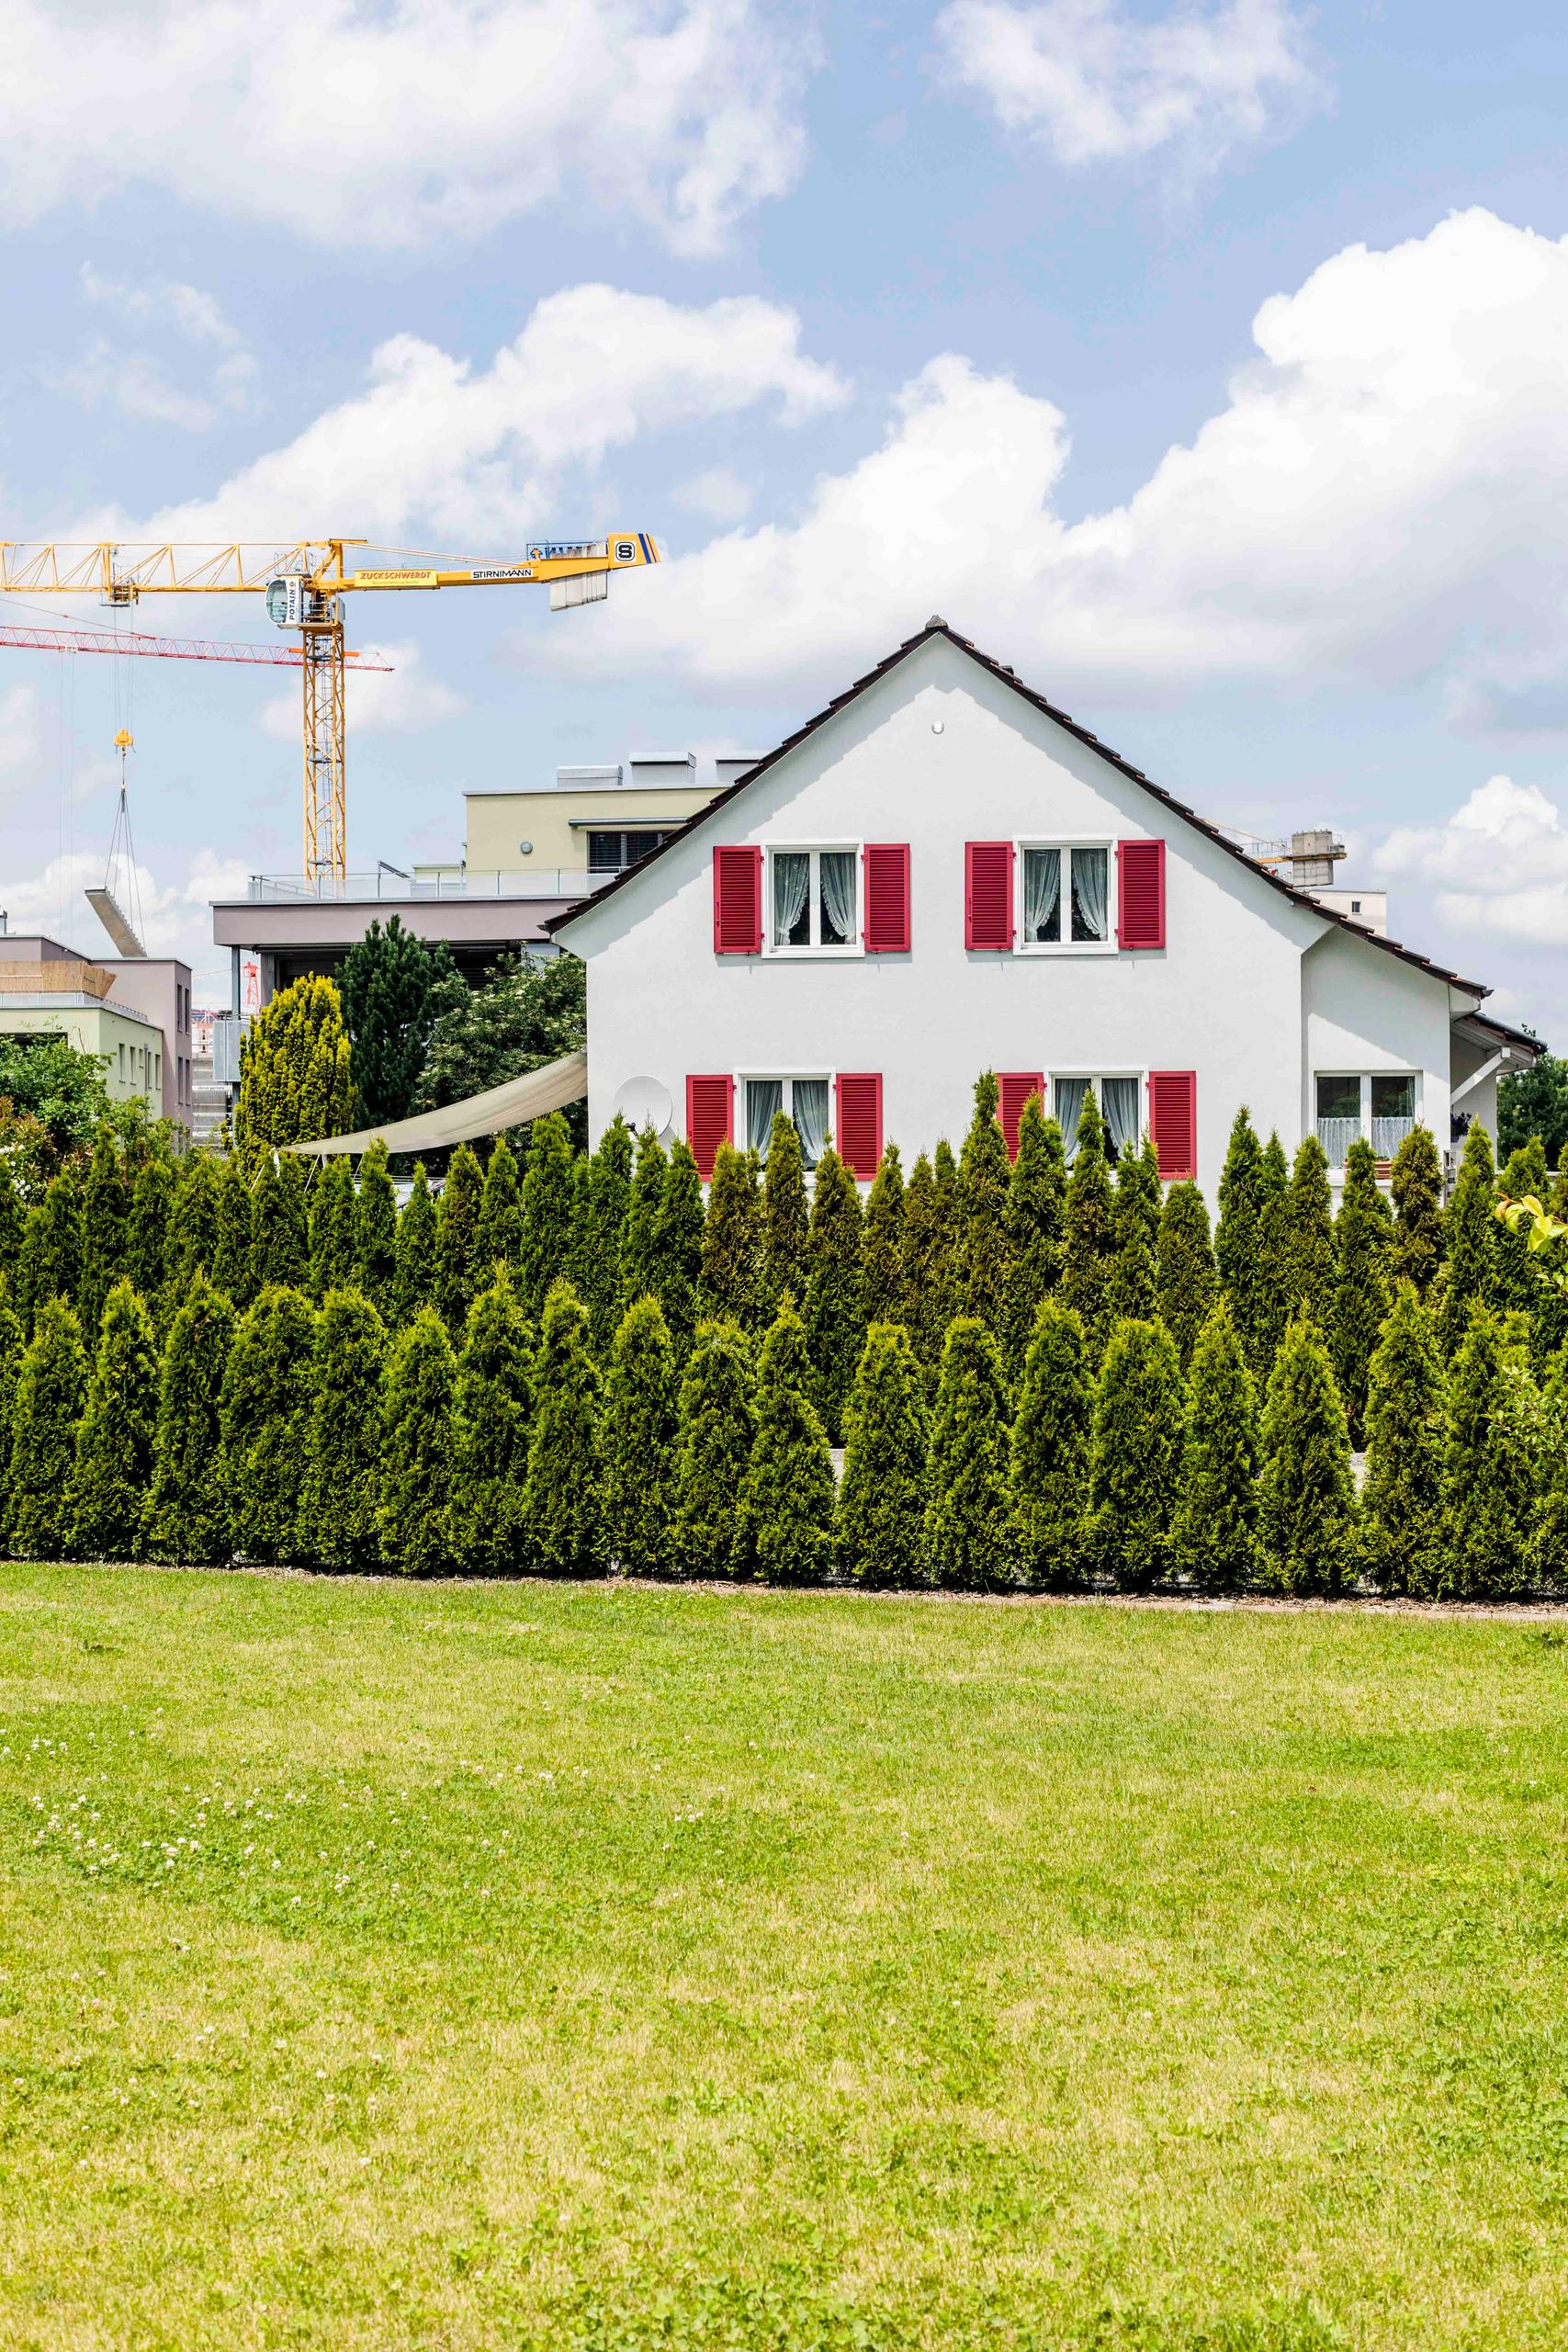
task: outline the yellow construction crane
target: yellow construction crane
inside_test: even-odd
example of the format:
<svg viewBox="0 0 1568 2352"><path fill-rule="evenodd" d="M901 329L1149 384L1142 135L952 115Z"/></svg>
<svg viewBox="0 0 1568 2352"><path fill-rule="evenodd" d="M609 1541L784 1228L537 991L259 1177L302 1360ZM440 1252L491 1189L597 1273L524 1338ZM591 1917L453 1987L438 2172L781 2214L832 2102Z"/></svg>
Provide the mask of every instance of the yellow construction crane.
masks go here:
<svg viewBox="0 0 1568 2352"><path fill-rule="evenodd" d="M355 552L371 543L344 538L271 545L265 543L62 544L0 541L0 595L95 597L111 606L133 606L149 594L262 594L274 625L299 633L303 685L304 870L307 880L344 879L346 874L344 634L341 599L347 593L548 584L553 611L603 600L612 572L659 562L658 544L648 534L627 531L592 541L544 541L529 545L519 560L482 564L409 550L376 549L395 561L367 563Z"/></svg>

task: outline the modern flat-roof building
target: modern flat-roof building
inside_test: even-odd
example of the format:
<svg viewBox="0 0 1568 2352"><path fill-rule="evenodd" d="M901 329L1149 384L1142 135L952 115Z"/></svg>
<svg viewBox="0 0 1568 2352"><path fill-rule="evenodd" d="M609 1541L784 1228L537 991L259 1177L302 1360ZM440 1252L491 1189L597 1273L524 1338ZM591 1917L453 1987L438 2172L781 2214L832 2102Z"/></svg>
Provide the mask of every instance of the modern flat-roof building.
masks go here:
<svg viewBox="0 0 1568 2352"><path fill-rule="evenodd" d="M190 969L175 959L91 959L43 933L0 936L0 1035L14 1036L63 1035L76 1049L101 1058L107 1089L112 1101L142 1098L152 1117L166 1116L188 1126L190 1119Z"/></svg>

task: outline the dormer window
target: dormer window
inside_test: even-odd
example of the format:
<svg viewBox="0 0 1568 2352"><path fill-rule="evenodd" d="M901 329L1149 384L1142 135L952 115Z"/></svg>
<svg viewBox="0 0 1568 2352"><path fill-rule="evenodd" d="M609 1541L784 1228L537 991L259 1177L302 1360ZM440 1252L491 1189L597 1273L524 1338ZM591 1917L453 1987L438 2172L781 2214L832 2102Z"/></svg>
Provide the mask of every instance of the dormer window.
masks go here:
<svg viewBox="0 0 1568 2352"><path fill-rule="evenodd" d="M770 915L768 944L770 953L824 953L855 951L861 946L859 897L860 855L856 847L773 848L768 854L770 875L767 902Z"/></svg>

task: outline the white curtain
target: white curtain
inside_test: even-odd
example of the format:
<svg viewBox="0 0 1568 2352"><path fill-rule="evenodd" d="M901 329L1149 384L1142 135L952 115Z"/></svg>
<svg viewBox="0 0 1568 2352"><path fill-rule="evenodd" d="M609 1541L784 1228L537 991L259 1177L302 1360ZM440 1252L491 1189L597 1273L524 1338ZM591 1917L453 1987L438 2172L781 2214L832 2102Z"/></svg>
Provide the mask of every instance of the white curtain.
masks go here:
<svg viewBox="0 0 1568 2352"><path fill-rule="evenodd" d="M1107 936L1108 853L1102 849L1076 849L1071 855L1071 879L1076 937L1103 941Z"/></svg>
<svg viewBox="0 0 1568 2352"><path fill-rule="evenodd" d="M781 945L788 943L806 906L809 882L809 858L805 853L775 853L773 857L773 945Z"/></svg>
<svg viewBox="0 0 1568 2352"><path fill-rule="evenodd" d="M748 1147L765 1155L770 1142L773 1117L783 1108L783 1084L779 1080L749 1080L746 1083L746 1123Z"/></svg>
<svg viewBox="0 0 1568 2352"><path fill-rule="evenodd" d="M1134 1078L1103 1078L1100 1087L1101 1106L1108 1132L1110 1153L1113 1159L1120 1159L1124 1149L1136 1149L1139 1139L1139 1080Z"/></svg>
<svg viewBox="0 0 1568 2352"><path fill-rule="evenodd" d="M1089 1082L1083 1078L1059 1078L1053 1081L1055 1112L1063 1138L1067 1164L1072 1164L1077 1147L1077 1126Z"/></svg>
<svg viewBox="0 0 1568 2352"><path fill-rule="evenodd" d="M821 852L819 859L822 915L821 944L834 944L831 934L836 933L839 941L848 944L854 940L856 924L855 854L852 852Z"/></svg>
<svg viewBox="0 0 1568 2352"><path fill-rule="evenodd" d="M816 1166L826 1145L829 1130L829 1085L825 1079L796 1080L793 1082L793 1120L800 1139L803 1160L808 1170Z"/></svg>
<svg viewBox="0 0 1568 2352"><path fill-rule="evenodd" d="M1058 849L1032 848L1024 852L1024 899L1023 928L1026 940L1032 942L1060 938L1058 916L1061 881L1061 853Z"/></svg>

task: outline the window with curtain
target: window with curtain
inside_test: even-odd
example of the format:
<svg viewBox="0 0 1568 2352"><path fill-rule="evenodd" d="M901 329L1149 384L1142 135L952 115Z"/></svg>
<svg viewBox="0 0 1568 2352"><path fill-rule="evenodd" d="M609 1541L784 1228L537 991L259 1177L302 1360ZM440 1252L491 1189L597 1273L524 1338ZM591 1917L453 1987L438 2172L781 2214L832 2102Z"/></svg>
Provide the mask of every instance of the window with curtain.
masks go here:
<svg viewBox="0 0 1568 2352"><path fill-rule="evenodd" d="M829 1082L827 1077L747 1078L744 1081L745 1126L748 1145L764 1155L770 1139L773 1116L780 1112L794 1124L800 1143L803 1164L807 1170L813 1170L820 1159L829 1130Z"/></svg>
<svg viewBox="0 0 1568 2352"><path fill-rule="evenodd" d="M1129 1147L1136 1151L1143 1136L1143 1077L1124 1074L1105 1076L1097 1074L1081 1076L1053 1076L1051 1082L1052 1109L1062 1134L1067 1161L1070 1166L1077 1148L1077 1125L1087 1095L1093 1092L1107 1130L1107 1148L1113 1161Z"/></svg>
<svg viewBox="0 0 1568 2352"><path fill-rule="evenodd" d="M770 851L772 922L768 944L770 953L804 949L827 952L856 950L860 947L860 854L855 848L834 849L781 849Z"/></svg>
<svg viewBox="0 0 1568 2352"><path fill-rule="evenodd" d="M765 1155L771 1138L773 1117L784 1110L784 1087L780 1080L751 1079L745 1083L745 1126L748 1148Z"/></svg>
<svg viewBox="0 0 1568 2352"><path fill-rule="evenodd" d="M1024 949L1109 945L1109 846L1077 844L1022 844L1021 856L1021 889L1020 940Z"/></svg>
<svg viewBox="0 0 1568 2352"><path fill-rule="evenodd" d="M1350 1144L1365 1136L1378 1159L1391 1161L1417 1120L1417 1081L1415 1073L1318 1073L1315 1078L1315 1131L1332 1170L1343 1169Z"/></svg>

